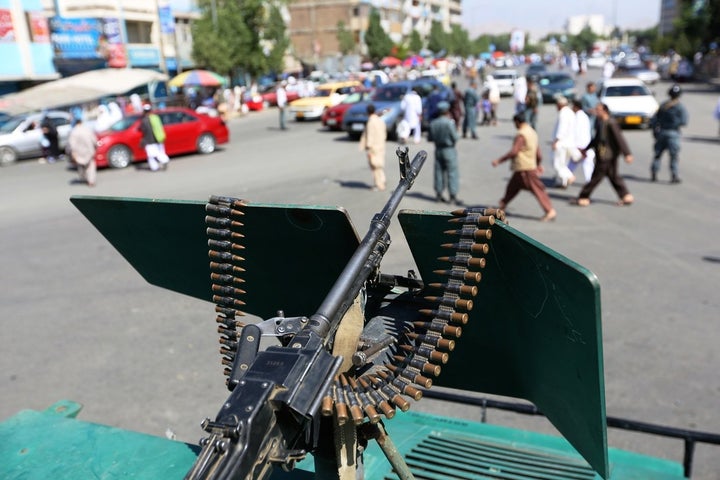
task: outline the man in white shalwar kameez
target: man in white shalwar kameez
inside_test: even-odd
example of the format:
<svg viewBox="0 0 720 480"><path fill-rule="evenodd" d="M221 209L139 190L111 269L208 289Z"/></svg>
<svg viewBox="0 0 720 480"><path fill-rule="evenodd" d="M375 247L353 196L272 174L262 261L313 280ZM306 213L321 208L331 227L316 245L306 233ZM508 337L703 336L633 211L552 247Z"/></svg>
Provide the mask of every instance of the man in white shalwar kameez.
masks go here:
<svg viewBox="0 0 720 480"><path fill-rule="evenodd" d="M575 114L572 109L568 106L568 99L562 96L557 98L556 103L558 111L558 117L554 128L552 145L553 155L553 166L556 172L556 184L565 188L574 182L575 177L568 167L572 152L577 148L574 140L575 126Z"/></svg>
<svg viewBox="0 0 720 480"><path fill-rule="evenodd" d="M574 138L577 149L571 156L572 161L568 165L569 170L574 173L576 168L580 165L582 166L583 175L586 183L591 179L594 168L595 151L592 149L587 150L587 147L590 143L592 139L592 127L590 119L583 109L581 100L573 100L572 110L575 112L575 131ZM583 158L581 150L586 150L585 156Z"/></svg>

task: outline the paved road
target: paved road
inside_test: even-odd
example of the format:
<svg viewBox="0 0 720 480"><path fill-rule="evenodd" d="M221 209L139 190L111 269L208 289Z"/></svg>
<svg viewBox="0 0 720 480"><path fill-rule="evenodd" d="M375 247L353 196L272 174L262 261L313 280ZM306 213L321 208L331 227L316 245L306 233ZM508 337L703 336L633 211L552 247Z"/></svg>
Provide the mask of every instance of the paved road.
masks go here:
<svg viewBox="0 0 720 480"><path fill-rule="evenodd" d="M231 120L232 144L209 156L187 156L173 160L167 172L154 174L143 169L101 170L95 190L69 183L74 177L63 164L45 165L29 160L0 170L0 246L2 254L0 308L0 420L24 408L42 409L59 399L72 399L85 404L81 419L159 435L171 429L180 440L195 442L201 435L199 420L214 413L226 395L219 366L213 313L210 305L147 285L72 206L67 198L79 194L204 200L211 194L226 194L264 202L345 206L360 232L384 202L387 194L369 191L371 177L362 154L343 134L322 131L317 123L292 123L289 132L278 131L275 110ZM580 187L550 191L559 215L553 224L540 224L541 210L529 193L521 194L508 208L512 225L598 274L602 288L607 414L680 427L720 432L719 318L720 252L719 238L720 144L712 111L719 93L701 85L687 85L683 98L692 118L685 132L681 167L682 185L671 187L666 162L658 184L648 183L652 139L648 131L626 131L636 162L620 167L637 202L631 207L616 207L614 193L606 182L595 192L593 206L584 209L567 205ZM511 100L502 100L499 126L480 128L480 141L461 141L461 198L473 205L494 205L502 194L509 174L505 166L493 170L489 163L509 148L514 132L511 121ZM681 442L610 431L610 445L682 461ZM430 162L401 208L445 210L447 206L434 203ZM382 267L385 272L402 273L414 266L396 222L392 228L393 244ZM717 480L720 467L719 448L700 445L696 452L695 478ZM479 411L423 400L416 408L479 420ZM544 421L493 413L489 421L553 432ZM543 106L539 128L546 155L555 115L554 106ZM397 170L388 165L389 185L397 182ZM655 86L658 98L664 99L667 84ZM410 149L430 149L426 142Z"/></svg>

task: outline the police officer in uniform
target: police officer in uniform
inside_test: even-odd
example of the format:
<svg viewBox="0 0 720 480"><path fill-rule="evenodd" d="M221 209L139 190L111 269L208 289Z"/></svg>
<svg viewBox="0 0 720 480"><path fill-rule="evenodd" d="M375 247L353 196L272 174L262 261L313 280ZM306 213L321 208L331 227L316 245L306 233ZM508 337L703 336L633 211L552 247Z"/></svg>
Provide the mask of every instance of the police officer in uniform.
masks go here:
<svg viewBox="0 0 720 480"><path fill-rule="evenodd" d="M439 116L430 123L428 135L430 140L435 144L434 182L434 187L436 194L436 202L448 202L442 194L447 189L450 195L449 201L457 205L462 205L462 201L457 198L459 187L459 170L456 146L459 136L454 123L449 115L450 103L443 101L438 104Z"/></svg>
<svg viewBox="0 0 720 480"><path fill-rule="evenodd" d="M670 99L663 102L658 111L651 121L655 140L654 149L654 158L651 168L651 178L653 182L657 181L657 175L661 165L661 156L664 151L669 150L670 158L671 183L677 184L681 182L678 173L678 156L680 149L680 128L688 124L688 114L686 108L681 104L679 98L682 92L679 85L673 85L668 92Z"/></svg>

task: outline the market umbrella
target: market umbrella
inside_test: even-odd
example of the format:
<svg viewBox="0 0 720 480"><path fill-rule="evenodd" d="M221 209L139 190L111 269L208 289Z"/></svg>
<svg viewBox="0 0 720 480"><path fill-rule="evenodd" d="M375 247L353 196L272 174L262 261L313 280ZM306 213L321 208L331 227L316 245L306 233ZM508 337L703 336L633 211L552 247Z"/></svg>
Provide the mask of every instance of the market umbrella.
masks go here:
<svg viewBox="0 0 720 480"><path fill-rule="evenodd" d="M413 67L422 66L424 62L424 58L418 55L413 55L408 57L401 63L405 67Z"/></svg>
<svg viewBox="0 0 720 480"><path fill-rule="evenodd" d="M216 86L225 85L226 81L224 77L214 72L207 70L201 70L197 69L183 72L173 78L169 81L169 85L173 87L194 86Z"/></svg>
<svg viewBox="0 0 720 480"><path fill-rule="evenodd" d="M401 64L402 62L401 60L395 57L389 56L387 56L382 59L379 63L380 66L387 67L395 67Z"/></svg>

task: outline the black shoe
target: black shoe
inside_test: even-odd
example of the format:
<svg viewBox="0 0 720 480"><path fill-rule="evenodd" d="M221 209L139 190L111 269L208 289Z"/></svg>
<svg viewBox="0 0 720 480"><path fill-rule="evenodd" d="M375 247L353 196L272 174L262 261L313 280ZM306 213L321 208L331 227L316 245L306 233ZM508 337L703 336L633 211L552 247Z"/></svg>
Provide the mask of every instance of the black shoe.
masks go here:
<svg viewBox="0 0 720 480"><path fill-rule="evenodd" d="M670 183L675 184L679 184L681 183L681 179L677 176L673 176L671 179Z"/></svg>
<svg viewBox="0 0 720 480"><path fill-rule="evenodd" d="M436 197L436 202L441 203L446 203L448 202L441 194L437 194Z"/></svg>
<svg viewBox="0 0 720 480"><path fill-rule="evenodd" d="M450 202L448 203L452 203L456 205L460 206L464 205L464 202L456 197L455 196L451 196L450 198Z"/></svg>
<svg viewBox="0 0 720 480"><path fill-rule="evenodd" d="M651 172L651 182L656 182L657 180L657 173L655 172Z"/></svg>

